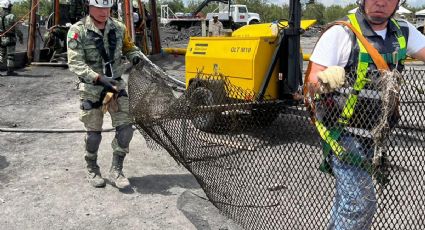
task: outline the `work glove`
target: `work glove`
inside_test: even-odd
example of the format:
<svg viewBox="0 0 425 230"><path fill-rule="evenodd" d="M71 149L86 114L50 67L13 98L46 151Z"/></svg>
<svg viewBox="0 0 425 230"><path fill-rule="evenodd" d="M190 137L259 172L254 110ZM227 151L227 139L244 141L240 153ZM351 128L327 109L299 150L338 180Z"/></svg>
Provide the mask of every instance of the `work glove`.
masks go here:
<svg viewBox="0 0 425 230"><path fill-rule="evenodd" d="M108 92L105 96L102 103L102 111L104 114L108 111L112 113L114 112L118 112L118 101L117 103L118 98L118 94L112 93L113 92Z"/></svg>
<svg viewBox="0 0 425 230"><path fill-rule="evenodd" d="M104 86L107 91L115 93L118 93L117 88L116 86L118 82L112 78L102 75L102 76L100 75L96 78L95 83L96 85L100 85Z"/></svg>
<svg viewBox="0 0 425 230"><path fill-rule="evenodd" d="M321 85L321 91L324 93L329 93L335 91L335 89L339 88L343 86L345 82L345 71L343 67L337 66L331 66L329 67L323 71L319 72L317 76Z"/></svg>

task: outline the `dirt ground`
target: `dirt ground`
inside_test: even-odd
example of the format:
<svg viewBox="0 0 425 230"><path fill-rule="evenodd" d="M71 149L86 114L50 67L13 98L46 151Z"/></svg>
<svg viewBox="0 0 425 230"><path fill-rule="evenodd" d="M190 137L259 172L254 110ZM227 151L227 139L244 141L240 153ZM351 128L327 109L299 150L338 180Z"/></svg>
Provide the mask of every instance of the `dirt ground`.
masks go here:
<svg viewBox="0 0 425 230"><path fill-rule="evenodd" d="M130 153L125 161L124 171L131 183L131 189L119 190L108 183L105 188L93 188L86 181L83 143L84 133L20 133L0 131L0 229L116 229L120 228L131 229L240 229L237 225L225 217L208 201L194 177L181 167L165 151L149 150L142 136L136 131L130 146ZM83 125L78 119L79 105L76 87L76 78L69 70L58 67L33 67L18 70L20 77L0 77L0 128L43 129L83 129ZM99 163L102 173L106 176L110 166L112 154L110 145L114 132L105 132L99 152ZM169 56L158 64L166 68L170 74L181 77L184 70L183 57ZM302 46L305 53L310 53L317 37L302 38ZM163 46L184 47L186 40L170 41ZM106 114L104 128L111 128L110 117Z"/></svg>
<svg viewBox="0 0 425 230"><path fill-rule="evenodd" d="M194 177L181 167L164 151L151 150L147 148L144 138L136 131L130 146L130 153L125 161L124 171L131 183L131 189L121 191L109 184L104 188L93 188L86 181L83 143L84 133L28 133L0 132L0 225L2 229L115 229L119 228L136 229L240 229L237 225L225 217L208 201ZM32 67L18 70L20 77L0 77L0 128L41 129L83 129L83 125L78 119L79 105L76 85L77 79L69 70L59 67ZM110 145L114 132L105 132L99 151L99 163L102 174L106 176L110 166L112 154ZM170 55L158 59L157 63L170 73L183 81L184 57ZM170 40L165 46L176 47L184 47L187 39L173 41L165 36L164 40ZM303 38L302 46L309 51L314 44L315 38ZM107 113L103 128L111 128L110 118ZM19 46L16 50L24 50L25 46Z"/></svg>
<svg viewBox="0 0 425 230"><path fill-rule="evenodd" d="M179 165L164 151L156 151L148 149L142 136L136 131L130 146L130 153L126 159L124 171L131 183L131 189L121 191L109 184L104 188L93 188L86 182L83 143L84 133L20 133L0 132L0 229L115 229L119 228L132 229L239 229L236 225L221 215L215 207L205 199L205 195L192 175ZM79 104L76 87L76 77L66 69L45 67L28 67L19 71L20 77L0 77L0 128L82 129L83 125L78 119ZM99 153L99 162L103 175L107 175L112 157L110 144L115 133L103 133L103 138ZM105 119L104 129L111 127L109 115Z"/></svg>

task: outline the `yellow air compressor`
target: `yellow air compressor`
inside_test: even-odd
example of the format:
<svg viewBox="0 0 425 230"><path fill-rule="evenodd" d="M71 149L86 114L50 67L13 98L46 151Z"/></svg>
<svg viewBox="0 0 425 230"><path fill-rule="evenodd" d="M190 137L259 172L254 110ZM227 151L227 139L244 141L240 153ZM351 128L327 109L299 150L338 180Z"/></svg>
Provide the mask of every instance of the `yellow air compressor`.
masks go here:
<svg viewBox="0 0 425 230"><path fill-rule="evenodd" d="M191 37L186 52L186 86L189 87L194 79L200 71L204 74L209 75L218 73L223 75L229 80L232 85L238 86L245 90L254 92L256 95L259 91L267 70L273 58L273 54L279 46L279 39L278 28L283 29L288 25L287 21L282 23L271 23L248 25L241 28L233 32L231 37ZM279 78L281 79L285 76L279 75L278 65L274 65L273 72L271 78L265 93L272 99L279 99L278 86ZM301 23L301 28L306 29L315 23L317 20L303 20ZM247 98L237 98L241 100Z"/></svg>
<svg viewBox="0 0 425 230"><path fill-rule="evenodd" d="M290 0L290 20L273 23L246 25L233 32L230 37L191 37L186 52L186 84L189 103L195 114L192 122L196 128L209 132L221 131L217 124L229 115L239 113L248 114L263 125L270 125L278 115L278 111L273 111L266 106L268 102L286 103L293 100L293 95L298 92L302 83L302 57L300 43L300 36L303 31L314 24L316 20L301 20L301 6L299 0ZM228 89L228 85L241 89L244 93L239 94ZM204 78L199 76L223 76L223 78ZM261 117L268 117L266 120ZM226 122L227 127L230 122Z"/></svg>

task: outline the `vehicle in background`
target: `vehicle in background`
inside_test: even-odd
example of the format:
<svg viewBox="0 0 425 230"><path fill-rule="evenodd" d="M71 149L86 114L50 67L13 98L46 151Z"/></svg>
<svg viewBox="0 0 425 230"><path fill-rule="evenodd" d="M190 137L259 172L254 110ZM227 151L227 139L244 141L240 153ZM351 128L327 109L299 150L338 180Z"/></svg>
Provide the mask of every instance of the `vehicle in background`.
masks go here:
<svg viewBox="0 0 425 230"><path fill-rule="evenodd" d="M238 4L239 5L229 5L229 8L226 7L222 9L221 10L220 8L218 13L212 12L213 13L208 13L206 17L207 20L211 20L213 15L214 14L218 14L218 17L220 21L224 24L224 22L228 22L232 21L233 23L233 29L239 28L245 25L253 24L257 24L260 23L260 17L258 13L250 13L248 10L246 5L242 5Z"/></svg>
<svg viewBox="0 0 425 230"><path fill-rule="evenodd" d="M260 17L258 13L250 13L246 5L232 5L230 1L226 0L205 0L200 4L196 10L191 13L186 13L178 12L174 13L167 5L161 5L161 24L166 25L175 26L179 30L182 28L188 28L192 26L200 26L203 20L207 20L206 24L208 25L208 21L212 19L213 14L217 14L220 20L225 28L229 28L234 30L244 25L255 24L260 23ZM219 2L219 5L213 12L209 13L204 17L201 12L203 8L207 6L211 2Z"/></svg>

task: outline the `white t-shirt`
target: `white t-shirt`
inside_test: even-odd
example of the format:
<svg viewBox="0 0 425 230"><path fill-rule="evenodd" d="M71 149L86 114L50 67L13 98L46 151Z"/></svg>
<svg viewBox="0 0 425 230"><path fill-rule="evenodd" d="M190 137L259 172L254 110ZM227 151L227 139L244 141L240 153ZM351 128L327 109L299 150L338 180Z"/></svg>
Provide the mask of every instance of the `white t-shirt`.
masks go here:
<svg viewBox="0 0 425 230"><path fill-rule="evenodd" d="M344 67L347 63L353 46L352 42L350 38L350 34L349 29L339 25L335 25L326 31L322 36L317 43L310 59L311 61L320 65L327 66L339 66ZM423 48L425 48L425 36L418 31L411 23L407 22L409 33L407 44L407 54L410 55L414 54ZM374 31L379 35L385 39L387 29L379 31Z"/></svg>

